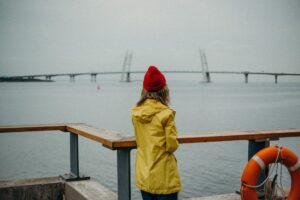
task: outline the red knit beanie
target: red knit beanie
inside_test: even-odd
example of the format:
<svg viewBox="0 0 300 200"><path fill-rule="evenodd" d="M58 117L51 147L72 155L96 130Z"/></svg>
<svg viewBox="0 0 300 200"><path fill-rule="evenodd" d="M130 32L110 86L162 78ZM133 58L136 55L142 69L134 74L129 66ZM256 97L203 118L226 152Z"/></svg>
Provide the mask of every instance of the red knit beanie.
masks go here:
<svg viewBox="0 0 300 200"><path fill-rule="evenodd" d="M149 67L146 73L145 74L143 84L143 88L148 91L156 91L160 90L164 87L166 86L166 80L163 74L159 71L157 67L153 66L149 66Z"/></svg>

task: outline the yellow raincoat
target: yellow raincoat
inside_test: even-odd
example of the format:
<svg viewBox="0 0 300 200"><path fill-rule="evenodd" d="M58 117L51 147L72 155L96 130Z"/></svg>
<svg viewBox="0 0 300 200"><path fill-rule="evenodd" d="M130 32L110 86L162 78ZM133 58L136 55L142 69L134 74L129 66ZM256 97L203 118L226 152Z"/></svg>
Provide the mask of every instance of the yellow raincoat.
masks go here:
<svg viewBox="0 0 300 200"><path fill-rule="evenodd" d="M136 184L137 187L142 190L154 194L169 194L179 192L181 187L177 165L177 161L173 153L178 148L179 144L177 140L177 132L174 121L175 111L172 110L158 101L153 99L148 99L140 106L136 106L132 108L132 119L137 143L136 164L135 168Z"/></svg>

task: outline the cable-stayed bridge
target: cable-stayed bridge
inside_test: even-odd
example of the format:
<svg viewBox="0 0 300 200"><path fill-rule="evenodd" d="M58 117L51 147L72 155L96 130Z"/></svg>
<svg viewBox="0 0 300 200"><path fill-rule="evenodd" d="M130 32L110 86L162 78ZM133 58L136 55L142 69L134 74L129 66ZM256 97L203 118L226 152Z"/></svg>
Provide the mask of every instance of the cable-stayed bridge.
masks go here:
<svg viewBox="0 0 300 200"><path fill-rule="evenodd" d="M18 76L4 76L0 77L0 79L5 79L13 81L33 81L37 80L52 81L52 77L58 77L65 76L70 77L70 81L75 81L75 77L86 75L90 76L92 82L96 82L97 76L118 74L121 75L121 81L127 82L131 82L131 74L144 74L146 71L138 70L133 70L131 71L105 71L101 72L67 73L63 73L41 74L22 75ZM245 83L248 83L248 79L249 75L259 75L274 76L274 82L277 83L279 76L300 76L300 73L284 73L266 72L244 71L212 71L192 70L162 70L163 73L168 74L204 74L203 80L207 82L211 82L211 74L230 74L243 75L245 79Z"/></svg>
<svg viewBox="0 0 300 200"><path fill-rule="evenodd" d="M131 74L142 74L146 71L138 70L131 70L132 59L133 57L133 53L127 51L124 59L121 71L109 71L91 72L69 73L57 73L41 74L37 74L14 76L4 76L0 77L0 81L52 81L53 77L65 76L69 76L71 82L75 81L75 77L79 76L88 75L91 77L91 82L96 82L98 76L107 75L120 74L120 80L124 82L131 82ZM249 75L259 75L274 76L274 82L277 83L279 76L300 76L300 73L284 73L268 72L246 71L219 71L209 70L205 53L203 50L199 49L199 51L201 62L201 70L162 70L162 72L168 74L168 73L179 74L202 74L204 82L211 82L211 74L232 74L243 75L245 79L245 83L248 83L248 79ZM191 68L186 66L180 68Z"/></svg>

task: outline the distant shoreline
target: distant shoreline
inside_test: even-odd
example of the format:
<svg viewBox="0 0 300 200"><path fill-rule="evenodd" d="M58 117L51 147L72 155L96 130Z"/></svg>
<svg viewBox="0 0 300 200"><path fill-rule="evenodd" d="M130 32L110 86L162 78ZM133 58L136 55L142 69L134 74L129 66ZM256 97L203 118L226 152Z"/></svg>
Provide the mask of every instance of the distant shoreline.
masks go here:
<svg viewBox="0 0 300 200"><path fill-rule="evenodd" d="M52 80L36 79L31 79L15 78L2 78L4 77L0 78L0 82L55 82Z"/></svg>

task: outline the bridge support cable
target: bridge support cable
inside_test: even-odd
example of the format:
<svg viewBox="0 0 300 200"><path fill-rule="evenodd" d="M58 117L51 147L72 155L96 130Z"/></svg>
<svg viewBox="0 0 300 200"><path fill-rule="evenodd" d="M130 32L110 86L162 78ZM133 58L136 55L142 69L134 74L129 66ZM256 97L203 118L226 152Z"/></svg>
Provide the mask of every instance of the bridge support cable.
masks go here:
<svg viewBox="0 0 300 200"><path fill-rule="evenodd" d="M122 71L120 81L123 82L124 80L125 73L124 75L125 71L126 65L128 58L128 51L126 51L126 52L123 63L122 67Z"/></svg>
<svg viewBox="0 0 300 200"><path fill-rule="evenodd" d="M204 81L208 83L211 82L210 73L209 73L207 61L206 56L204 50L200 49L199 50L200 58L201 60L202 72L204 80Z"/></svg>
<svg viewBox="0 0 300 200"><path fill-rule="evenodd" d="M128 51L127 50L125 56L122 67L121 79L120 81L122 82L127 81L125 82L129 82L131 81L130 77L130 73L132 61L133 53Z"/></svg>

